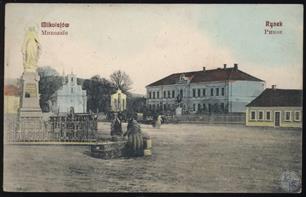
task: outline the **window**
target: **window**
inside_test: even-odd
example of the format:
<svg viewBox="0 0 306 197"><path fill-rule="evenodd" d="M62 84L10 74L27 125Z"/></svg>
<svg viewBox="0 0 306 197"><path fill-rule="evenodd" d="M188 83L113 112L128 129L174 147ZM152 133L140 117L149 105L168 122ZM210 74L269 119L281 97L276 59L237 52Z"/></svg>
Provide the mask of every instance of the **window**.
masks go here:
<svg viewBox="0 0 306 197"><path fill-rule="evenodd" d="M258 120L263 120L263 111L259 111L258 114Z"/></svg>
<svg viewBox="0 0 306 197"><path fill-rule="evenodd" d="M196 89L193 89L193 97L196 97Z"/></svg>
<svg viewBox="0 0 306 197"><path fill-rule="evenodd" d="M152 104L153 110L155 110L155 104Z"/></svg>
<svg viewBox="0 0 306 197"><path fill-rule="evenodd" d="M200 111L201 109L201 104L198 104L198 108L197 111Z"/></svg>
<svg viewBox="0 0 306 197"><path fill-rule="evenodd" d="M222 113L223 112L225 111L224 104L225 103L221 103L220 105Z"/></svg>
<svg viewBox="0 0 306 197"><path fill-rule="evenodd" d="M151 104L149 104L149 108L151 111Z"/></svg>
<svg viewBox="0 0 306 197"><path fill-rule="evenodd" d="M216 96L219 96L219 88L216 88Z"/></svg>
<svg viewBox="0 0 306 197"><path fill-rule="evenodd" d="M224 90L226 89L222 88L221 91L221 95L224 96L225 95L225 91Z"/></svg>
<svg viewBox="0 0 306 197"><path fill-rule="evenodd" d="M166 110L166 104L162 105L164 106L164 110Z"/></svg>
<svg viewBox="0 0 306 197"><path fill-rule="evenodd" d="M198 97L202 96L201 95L201 90L199 89L197 90L198 94Z"/></svg>
<svg viewBox="0 0 306 197"><path fill-rule="evenodd" d="M197 105L193 104L193 111L196 111L196 106Z"/></svg>
<svg viewBox="0 0 306 197"><path fill-rule="evenodd" d="M173 89L172 94L172 98L175 98L175 91Z"/></svg>
<svg viewBox="0 0 306 197"><path fill-rule="evenodd" d="M270 111L266 111L266 120L271 120L271 112Z"/></svg>
<svg viewBox="0 0 306 197"><path fill-rule="evenodd" d="M170 98L170 91L168 91L168 98Z"/></svg>
<svg viewBox="0 0 306 197"><path fill-rule="evenodd" d="M157 97L159 100L159 90L157 93Z"/></svg>
<svg viewBox="0 0 306 197"><path fill-rule="evenodd" d="M211 112L211 104L208 104L208 111Z"/></svg>
<svg viewBox="0 0 306 197"><path fill-rule="evenodd" d="M151 92L149 92L149 97L151 100Z"/></svg>
<svg viewBox="0 0 306 197"><path fill-rule="evenodd" d="M157 111L159 108L159 104L157 104Z"/></svg>
<svg viewBox="0 0 306 197"><path fill-rule="evenodd" d="M300 121L301 119L300 115L300 111L295 111L294 114L294 120L296 121Z"/></svg>
<svg viewBox="0 0 306 197"><path fill-rule="evenodd" d="M203 111L206 111L206 106L204 102L203 104L203 109L202 107Z"/></svg>
<svg viewBox="0 0 306 197"><path fill-rule="evenodd" d="M214 94L213 88L211 88L211 96L215 95Z"/></svg>
<svg viewBox="0 0 306 197"><path fill-rule="evenodd" d="M202 91L202 95L205 96L206 96L206 89L203 89Z"/></svg>
<svg viewBox="0 0 306 197"><path fill-rule="evenodd" d="M180 78L181 81L185 80L185 78L184 80L185 76L186 75L182 74L181 73Z"/></svg>
<svg viewBox="0 0 306 197"><path fill-rule="evenodd" d="M291 112L290 111L286 111L285 114L285 121L291 121Z"/></svg>
<svg viewBox="0 0 306 197"><path fill-rule="evenodd" d="M114 99L114 103L116 109L117 107L117 99ZM69 101L72 103L72 100Z"/></svg>
<svg viewBox="0 0 306 197"><path fill-rule="evenodd" d="M153 99L155 99L155 92L153 92Z"/></svg>
<svg viewBox="0 0 306 197"><path fill-rule="evenodd" d="M166 98L166 91L164 91L164 98Z"/></svg>
<svg viewBox="0 0 306 197"><path fill-rule="evenodd" d="M73 93L73 88L71 88L71 93Z"/></svg>
<svg viewBox="0 0 306 197"><path fill-rule="evenodd" d="M252 120L256 120L256 112L255 111L251 111L251 115L250 119Z"/></svg>

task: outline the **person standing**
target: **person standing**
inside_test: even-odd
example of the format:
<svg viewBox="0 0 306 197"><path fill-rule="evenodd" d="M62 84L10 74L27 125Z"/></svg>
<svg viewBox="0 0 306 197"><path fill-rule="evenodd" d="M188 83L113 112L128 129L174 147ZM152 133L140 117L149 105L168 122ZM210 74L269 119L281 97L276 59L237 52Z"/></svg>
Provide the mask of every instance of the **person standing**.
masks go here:
<svg viewBox="0 0 306 197"><path fill-rule="evenodd" d="M127 151L129 156L143 156L143 135L140 126L135 117L134 117L129 120L127 128L127 132L123 135L126 136L127 134L128 138L127 147Z"/></svg>

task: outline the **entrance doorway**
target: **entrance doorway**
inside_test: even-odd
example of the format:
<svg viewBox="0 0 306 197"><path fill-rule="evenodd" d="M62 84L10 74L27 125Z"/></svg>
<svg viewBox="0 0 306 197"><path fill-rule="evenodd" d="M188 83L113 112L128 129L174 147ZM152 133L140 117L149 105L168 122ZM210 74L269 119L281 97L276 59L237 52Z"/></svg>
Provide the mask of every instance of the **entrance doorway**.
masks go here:
<svg viewBox="0 0 306 197"><path fill-rule="evenodd" d="M275 112L274 123L275 121L275 126L278 127L280 126L280 112Z"/></svg>

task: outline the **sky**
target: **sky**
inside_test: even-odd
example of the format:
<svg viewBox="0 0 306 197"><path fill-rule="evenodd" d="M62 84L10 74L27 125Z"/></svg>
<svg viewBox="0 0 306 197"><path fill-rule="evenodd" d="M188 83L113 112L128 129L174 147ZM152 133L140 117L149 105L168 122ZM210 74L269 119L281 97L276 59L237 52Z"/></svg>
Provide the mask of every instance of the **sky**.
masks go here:
<svg viewBox="0 0 306 197"><path fill-rule="evenodd" d="M188 4L157 5L149 4L144 5L138 4L10 4L6 4L5 31L5 78L17 78L21 76L23 71L22 45L27 27L36 26L42 51L37 66L51 66L61 74L74 73L81 78L89 78L97 74L108 79L113 71L122 70L128 74L133 81L132 92L145 95L145 86L172 73L202 70L202 68L211 69L221 67L225 64L232 68L234 62L238 64L239 69L265 81L267 88L275 84L278 88L293 89L303 89L303 5L272 5L266 4L240 5ZM41 22L62 22L69 23L69 28L44 28L40 26ZM42 29L50 31L60 31L65 29L69 35L42 35ZM281 21L282 26L271 28L266 26L266 21L277 22ZM265 29L282 31L282 34L264 34Z"/></svg>

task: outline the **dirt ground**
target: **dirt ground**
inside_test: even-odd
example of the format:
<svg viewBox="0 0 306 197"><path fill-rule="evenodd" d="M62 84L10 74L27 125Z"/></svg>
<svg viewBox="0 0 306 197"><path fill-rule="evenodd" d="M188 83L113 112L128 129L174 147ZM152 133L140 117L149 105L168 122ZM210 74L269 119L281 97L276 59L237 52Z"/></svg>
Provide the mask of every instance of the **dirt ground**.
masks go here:
<svg viewBox="0 0 306 197"><path fill-rule="evenodd" d="M286 170L294 171L301 176L302 164L302 130L279 129L269 128L251 128L239 125L213 125L171 124L163 126L159 129L155 129L148 125L142 125L143 131L151 135L153 144L153 156L145 158L103 160L90 157L86 153L90 148L86 146L48 146L42 145L30 146L6 145L4 151L4 190L9 191L76 192L283 192L280 186L280 176ZM102 125L102 133L109 133L110 124Z"/></svg>

